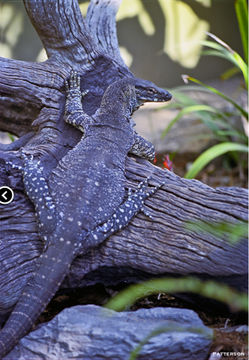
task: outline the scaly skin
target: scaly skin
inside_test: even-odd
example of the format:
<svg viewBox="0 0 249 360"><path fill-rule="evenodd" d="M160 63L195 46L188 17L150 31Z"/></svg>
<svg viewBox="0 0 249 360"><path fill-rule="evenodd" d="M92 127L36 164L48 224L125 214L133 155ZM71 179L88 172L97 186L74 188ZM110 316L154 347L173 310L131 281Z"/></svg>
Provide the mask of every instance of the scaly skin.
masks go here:
<svg viewBox="0 0 249 360"><path fill-rule="evenodd" d="M137 135L133 128L131 115L144 101L165 101L170 100L171 96L168 92L147 81L134 78L126 78L118 81L107 88L100 107L93 117L88 116L82 109L80 86L80 77L73 71L68 84L66 81L67 99L65 109L65 121L75 126L84 133L80 142L60 161L50 177L48 183L44 179L39 163L22 151L22 157L24 161L23 178L26 192L35 206L40 235L44 239L45 246L35 272L26 285L21 296L8 320L0 333L0 357L4 357L29 330L56 292L66 275L72 262L77 255L86 253L88 249L101 243L114 232L122 230L140 210L149 215L143 208L144 200L155 192L159 186L147 191L148 179L139 185L134 194L129 189L128 198L124 203L125 187L125 158L129 152L153 161L154 151L153 145Z"/></svg>

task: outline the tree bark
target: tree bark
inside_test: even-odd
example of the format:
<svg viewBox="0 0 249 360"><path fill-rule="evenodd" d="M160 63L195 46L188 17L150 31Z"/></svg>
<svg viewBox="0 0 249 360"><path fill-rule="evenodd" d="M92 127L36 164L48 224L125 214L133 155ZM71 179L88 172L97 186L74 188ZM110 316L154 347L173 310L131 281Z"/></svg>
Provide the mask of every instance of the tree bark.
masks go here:
<svg viewBox="0 0 249 360"><path fill-rule="evenodd" d="M95 112L108 85L125 76L133 76L122 60L119 50L116 32L115 15L121 0L91 0L85 21L81 15L77 0L23 0L29 17L42 41L49 59L43 63L30 63L0 58L0 130L10 132L20 137L15 143L0 147L0 186L9 185L15 192L14 201L7 205L0 205L0 220L1 224L0 241L0 320L11 310L18 299L24 286L35 267L36 260L42 252L43 245L38 235L33 205L24 191L21 172L7 164L8 160L20 166L22 162L18 149L22 147L41 161L47 179L60 159L80 141L81 134L78 130L64 122L63 118L65 99L64 79L68 78L72 68L81 73L81 91L89 89L89 95L83 99L84 110L90 115ZM127 157L126 167L127 187L136 188L137 183L152 174L151 185L156 185L164 181L165 185L145 203L153 218L153 222L143 214L138 214L125 230L108 238L105 242L74 261L70 272L61 287L68 289L102 282L106 284L115 284L121 281L137 281L153 276L194 274L218 278L228 278L235 277L234 285L243 290L244 284L238 283L238 277L243 277L247 272L247 242L245 238L232 245L228 240L228 233L222 238L198 231L186 230L186 221L202 221L208 223L243 223L247 221L247 191L239 188L223 188L213 189L195 180L185 180L166 170L161 169L144 160Z"/></svg>

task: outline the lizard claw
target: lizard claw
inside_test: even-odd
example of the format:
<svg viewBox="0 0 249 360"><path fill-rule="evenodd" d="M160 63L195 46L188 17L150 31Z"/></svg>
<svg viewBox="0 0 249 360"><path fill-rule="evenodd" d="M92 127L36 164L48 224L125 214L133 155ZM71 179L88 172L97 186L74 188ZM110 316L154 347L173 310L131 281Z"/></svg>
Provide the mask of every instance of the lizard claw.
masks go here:
<svg viewBox="0 0 249 360"><path fill-rule="evenodd" d="M90 90L86 90L83 92L81 92L80 87L80 75L75 70L71 70L70 76L69 80L65 80L65 86L66 90L67 98L77 97L81 97L80 98L86 95L89 91Z"/></svg>
<svg viewBox="0 0 249 360"><path fill-rule="evenodd" d="M142 212L142 213L148 217L153 221L154 220L152 215L143 207L139 210Z"/></svg>
<svg viewBox="0 0 249 360"><path fill-rule="evenodd" d="M10 165L13 169L23 170L23 167L15 164L9 161L8 162L7 160L6 165Z"/></svg>
<svg viewBox="0 0 249 360"><path fill-rule="evenodd" d="M149 190L147 188L150 178L151 180L151 175L144 180L145 181L140 182L137 188L133 194L130 188L128 190L128 200L126 201L133 203L134 206L136 210L136 214L139 210L140 211L150 218L152 220L154 219L153 218L151 214L144 208L144 201L149 197L154 194L157 190L165 184L164 182L154 187L153 189Z"/></svg>
<svg viewBox="0 0 249 360"><path fill-rule="evenodd" d="M88 89L86 90L81 93L81 95L82 97L86 95L89 91Z"/></svg>

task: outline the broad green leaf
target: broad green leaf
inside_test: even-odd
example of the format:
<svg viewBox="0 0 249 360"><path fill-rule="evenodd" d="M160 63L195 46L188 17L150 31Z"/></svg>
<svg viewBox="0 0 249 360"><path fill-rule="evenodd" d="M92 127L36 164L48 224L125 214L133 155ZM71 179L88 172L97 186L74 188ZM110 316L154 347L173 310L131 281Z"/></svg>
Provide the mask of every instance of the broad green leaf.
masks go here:
<svg viewBox="0 0 249 360"><path fill-rule="evenodd" d="M248 147L245 145L237 143L229 142L225 142L227 143L222 143L214 146L210 148L200 155L193 163L191 167L187 172L185 175L185 178L190 179L194 178L208 163L217 157L228 152L233 151L248 152Z"/></svg>

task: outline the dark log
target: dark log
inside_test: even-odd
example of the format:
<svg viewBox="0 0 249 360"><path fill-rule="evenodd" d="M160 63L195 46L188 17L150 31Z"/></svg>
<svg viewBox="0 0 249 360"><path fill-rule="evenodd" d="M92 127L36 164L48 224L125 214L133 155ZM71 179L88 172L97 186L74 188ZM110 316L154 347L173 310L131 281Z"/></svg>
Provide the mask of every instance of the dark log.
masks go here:
<svg viewBox="0 0 249 360"><path fill-rule="evenodd" d="M102 244L84 256L75 259L70 271L61 288L71 289L95 284L99 282L106 284L116 284L121 281L132 282L158 275L178 275L197 274L204 277L225 278L234 277L234 283L230 284L244 291L247 283L238 284L238 275L243 277L247 271L247 239L241 239L238 243L232 244L228 241L228 233L222 238L212 236L208 233L187 231L185 226L187 221L192 220L215 223L226 222L233 223L244 222L247 218L247 190L238 188L220 188L214 189L205 185L198 181L183 179L168 171L158 168L146 161L127 158L127 186L134 189L141 180L152 174L151 184L156 185L163 180L165 184L154 196L146 201L146 207L154 217L152 221L142 214L138 214L123 231L110 237ZM5 182L15 190L15 201L6 206L1 213L1 232L0 236L1 272L0 276L1 292L0 308L2 315L11 309L20 295L22 289L35 267L35 261L41 252L43 245L37 233L37 226L33 206L23 191L22 178L21 173L16 170L11 170Z"/></svg>
<svg viewBox="0 0 249 360"><path fill-rule="evenodd" d="M68 77L71 69L76 69L81 75L81 91L89 89L89 96L84 98L83 105L86 112L91 115L95 112L108 85L123 76L133 76L123 62L120 55L116 36L115 15L120 1L92 0L85 22L80 12L77 0L23 0L28 14L48 53L48 60L43 63L29 63L0 58L0 129L23 137L16 143L0 148L0 186L6 185L11 187L15 194L14 201L7 205L0 205L0 322L13 307L19 297L24 286L35 267L36 260L42 252L43 245L37 233L37 226L33 205L24 191L21 172L6 163L10 160L17 165L22 163L18 149L21 145L42 162L46 179L60 159L79 141L81 133L63 121L65 97L64 79ZM225 233L224 238L197 231L186 230L186 221L203 221L207 223L244 223L247 219L247 191L239 188L223 188L213 189L195 180L185 180L166 170L161 169L144 160L127 158L126 169L127 187L135 188L139 182L152 174L151 185L156 185L164 181L165 185L152 197L146 201L146 206L153 217L153 222L143 214L138 214L124 231L112 236L84 256L76 258L69 273L60 289L71 289L101 282L105 284L116 284L121 281L133 282L153 276L197 274L204 277L224 278L243 277L247 272L247 242L244 238L232 245ZM232 284L242 290L245 283L239 284L237 280Z"/></svg>

